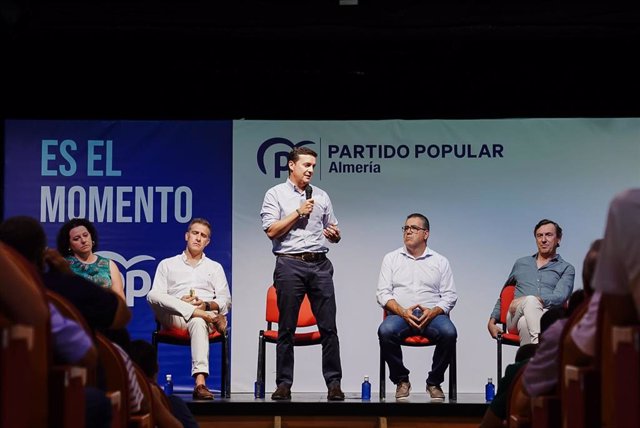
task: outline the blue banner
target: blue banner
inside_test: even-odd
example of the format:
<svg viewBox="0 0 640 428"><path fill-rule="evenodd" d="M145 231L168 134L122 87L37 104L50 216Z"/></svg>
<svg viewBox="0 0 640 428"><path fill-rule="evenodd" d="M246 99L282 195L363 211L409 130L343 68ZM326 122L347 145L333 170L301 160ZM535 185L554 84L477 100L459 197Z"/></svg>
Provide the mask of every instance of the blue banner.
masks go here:
<svg viewBox="0 0 640 428"><path fill-rule="evenodd" d="M128 328L133 339L141 338L149 341L156 322L146 300L159 261L182 252L185 247L184 235L188 222L195 217L207 218L213 227L211 244L207 248L207 256L221 263L232 287L231 258L232 121L52 121L12 120L5 123L5 216L28 215L39 219L45 228L50 246L54 247L59 227L70 218L85 217L94 223L99 234L98 251L116 262L123 276L127 301L134 314ZM189 347L159 345L160 376L171 372L177 387L193 387ZM218 344L210 357L211 367L210 387L220 388L220 348Z"/></svg>

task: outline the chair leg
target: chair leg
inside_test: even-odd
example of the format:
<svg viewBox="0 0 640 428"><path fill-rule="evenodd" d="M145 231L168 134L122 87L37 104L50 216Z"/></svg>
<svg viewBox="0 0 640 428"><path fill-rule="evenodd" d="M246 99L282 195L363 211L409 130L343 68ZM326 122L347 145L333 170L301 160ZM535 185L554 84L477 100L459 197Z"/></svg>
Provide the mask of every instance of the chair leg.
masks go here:
<svg viewBox="0 0 640 428"><path fill-rule="evenodd" d="M502 338L500 334L498 334L496 338L497 346L497 381L496 385L499 384L502 377Z"/></svg>
<svg viewBox="0 0 640 428"><path fill-rule="evenodd" d="M265 357L266 347L266 342L264 338L264 330L260 330L259 335L258 347L257 370L256 383L264 387L266 379L266 373L265 375L266 365Z"/></svg>
<svg viewBox="0 0 640 428"><path fill-rule="evenodd" d="M222 342L221 369L221 393L222 397L226 398L230 398L230 376L229 345L229 338L227 333L225 331L224 337Z"/></svg>
<svg viewBox="0 0 640 428"><path fill-rule="evenodd" d="M457 401L457 364L456 345L454 345L453 351L450 362L449 367L449 401Z"/></svg>
<svg viewBox="0 0 640 428"><path fill-rule="evenodd" d="M384 402L386 394L386 384L385 361L382 354L382 350L380 347L380 357L379 380L379 400Z"/></svg>

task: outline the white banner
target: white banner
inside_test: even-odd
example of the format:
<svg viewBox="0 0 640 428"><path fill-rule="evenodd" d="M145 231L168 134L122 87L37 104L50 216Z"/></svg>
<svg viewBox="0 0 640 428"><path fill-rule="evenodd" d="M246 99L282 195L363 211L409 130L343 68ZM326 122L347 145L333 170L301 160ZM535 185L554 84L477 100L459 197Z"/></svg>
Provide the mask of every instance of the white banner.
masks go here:
<svg viewBox="0 0 640 428"><path fill-rule="evenodd" d="M488 377L496 377L496 345L485 327L499 292L516 258L536 253L532 227L542 218L549 218L561 224L565 234L558 252L576 268L576 288L581 288L581 264L591 241L602 236L608 203L615 193L640 184L640 119L532 119L528 120L332 121L235 121L233 134L233 337L232 391L239 392L252 391L256 373L258 330L265 328L265 295L272 278L275 259L271 252L271 243L262 230L259 213L265 190L286 179L286 155L293 145L304 144L320 153L313 183L330 194L343 238L338 245L329 244L329 256L334 264L344 391L358 392L364 375L369 375L375 392L379 385L379 353L377 330L383 312L374 299L382 256L402 245L401 227L407 215L416 211L427 215L432 226L428 245L450 259L459 297L451 317L458 330L458 392L481 392ZM320 347L297 347L293 391L324 391ZM434 349L430 348L403 348L415 392L422 391ZM275 345L267 345L267 394L274 390ZM504 354L504 366L513 361L515 347Z"/></svg>

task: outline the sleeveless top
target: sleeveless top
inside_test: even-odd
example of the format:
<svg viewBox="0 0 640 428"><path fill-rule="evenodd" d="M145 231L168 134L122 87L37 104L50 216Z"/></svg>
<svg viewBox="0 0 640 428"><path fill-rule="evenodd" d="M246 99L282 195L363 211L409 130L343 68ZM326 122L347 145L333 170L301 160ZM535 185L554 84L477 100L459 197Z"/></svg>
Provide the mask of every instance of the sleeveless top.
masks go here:
<svg viewBox="0 0 640 428"><path fill-rule="evenodd" d="M110 272L110 260L104 257L97 255L97 259L94 263L88 264L82 262L73 256L69 256L66 258L69 262L71 270L75 273L105 288L111 288L112 282Z"/></svg>

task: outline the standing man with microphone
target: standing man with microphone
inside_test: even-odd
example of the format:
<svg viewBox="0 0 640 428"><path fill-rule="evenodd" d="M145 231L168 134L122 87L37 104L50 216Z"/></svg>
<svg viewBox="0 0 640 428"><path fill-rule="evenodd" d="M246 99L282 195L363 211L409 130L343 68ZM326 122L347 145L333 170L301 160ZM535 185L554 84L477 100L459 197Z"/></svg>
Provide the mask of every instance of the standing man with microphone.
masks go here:
<svg viewBox="0 0 640 428"><path fill-rule="evenodd" d="M277 293L277 303L280 314L278 325L278 337L276 349L276 380L277 388L271 396L272 400L290 400L293 381L294 363L294 338L300 306L304 296L308 295L321 334L323 375L328 389L327 400L340 402L345 397L340 385L342 373L336 323L336 308L333 278L333 265L326 255L328 251L327 242L336 243L342 239L328 194L318 187L313 189L310 184L316 164L317 153L306 147L296 147L289 153L288 160L289 175L287 181L273 187L266 192L261 210L262 228L272 242L276 263L274 273L274 283Z"/></svg>

